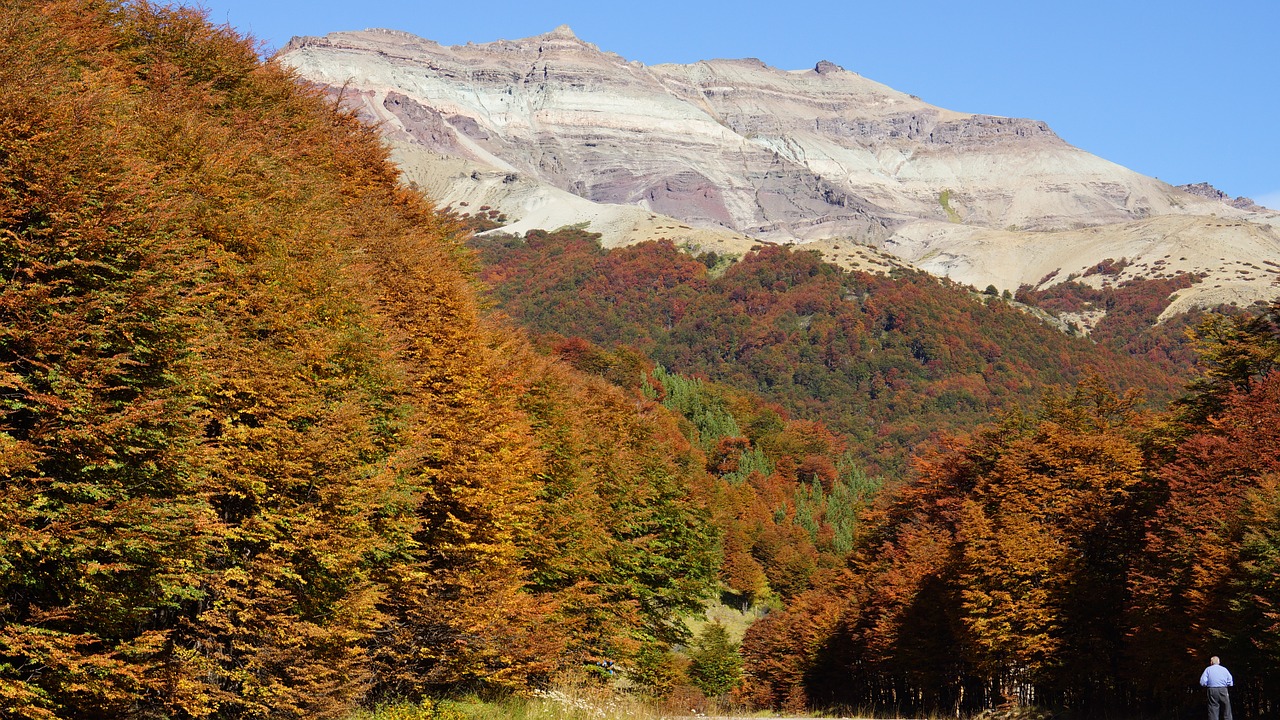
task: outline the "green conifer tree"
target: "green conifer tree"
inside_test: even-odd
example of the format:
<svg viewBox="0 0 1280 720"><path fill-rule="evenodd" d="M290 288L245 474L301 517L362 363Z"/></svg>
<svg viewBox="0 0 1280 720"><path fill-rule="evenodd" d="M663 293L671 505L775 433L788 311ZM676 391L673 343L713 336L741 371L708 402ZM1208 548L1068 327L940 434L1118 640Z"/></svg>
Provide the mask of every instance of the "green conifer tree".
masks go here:
<svg viewBox="0 0 1280 720"><path fill-rule="evenodd" d="M688 673L691 682L710 697L720 697L734 689L741 682L742 672L742 659L738 651L738 645L730 641L727 629L718 621L713 621L704 628L697 638L689 653L690 662Z"/></svg>

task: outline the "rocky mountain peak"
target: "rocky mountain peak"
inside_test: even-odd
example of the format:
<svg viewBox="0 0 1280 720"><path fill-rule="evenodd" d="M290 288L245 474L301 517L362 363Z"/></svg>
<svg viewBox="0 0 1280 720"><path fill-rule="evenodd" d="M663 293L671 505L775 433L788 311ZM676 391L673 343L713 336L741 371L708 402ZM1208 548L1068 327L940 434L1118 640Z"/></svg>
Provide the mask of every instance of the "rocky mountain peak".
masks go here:
<svg viewBox="0 0 1280 720"><path fill-rule="evenodd" d="M565 24L561 24L549 32L537 37L552 39L575 40L579 39L569 25Z"/></svg>
<svg viewBox="0 0 1280 720"><path fill-rule="evenodd" d="M1255 203L1251 198L1240 196L1234 198L1207 182L1201 182L1177 186L1182 190L1197 196L1217 201L1236 209L1252 212L1268 212L1266 208Z"/></svg>
<svg viewBox="0 0 1280 720"><path fill-rule="evenodd" d="M468 45L472 49L482 55L498 50L508 52L535 53L542 55L552 51L587 58L589 62L612 55L602 52L597 46L582 39L566 24L561 24L549 32L525 38L484 44Z"/></svg>
<svg viewBox="0 0 1280 720"><path fill-rule="evenodd" d="M844 68L827 60L821 60L815 65L814 70L817 73L821 75L838 72L845 72Z"/></svg>

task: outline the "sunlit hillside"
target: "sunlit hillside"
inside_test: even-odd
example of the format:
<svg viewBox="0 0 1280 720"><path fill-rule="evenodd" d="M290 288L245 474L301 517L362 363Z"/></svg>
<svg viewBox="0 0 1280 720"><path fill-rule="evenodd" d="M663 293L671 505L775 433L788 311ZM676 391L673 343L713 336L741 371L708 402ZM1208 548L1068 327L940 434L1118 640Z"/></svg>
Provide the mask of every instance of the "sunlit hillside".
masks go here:
<svg viewBox="0 0 1280 720"><path fill-rule="evenodd" d="M1120 309L1087 340L1050 329L1009 298L906 272L887 277L848 273L810 253L770 246L732 262L655 242L606 253L591 235L571 230L471 240L464 222L403 183L377 133L325 93L257 55L254 43L190 10L111 0L0 3L0 720L426 718L669 716L700 711L965 715L1018 704L1094 716L1179 715L1195 702L1184 688L1208 649L1230 661L1243 715L1275 714L1280 663L1280 309L1199 318L1186 345L1137 331L1162 310L1170 285L1027 289L1019 300L1052 310L1099 302Z"/></svg>

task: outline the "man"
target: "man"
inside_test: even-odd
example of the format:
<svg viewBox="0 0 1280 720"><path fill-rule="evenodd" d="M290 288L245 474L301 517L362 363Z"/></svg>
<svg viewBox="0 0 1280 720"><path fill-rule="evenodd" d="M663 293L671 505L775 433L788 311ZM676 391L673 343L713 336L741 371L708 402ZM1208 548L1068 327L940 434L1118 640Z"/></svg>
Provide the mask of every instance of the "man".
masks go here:
<svg viewBox="0 0 1280 720"><path fill-rule="evenodd" d="M1210 658L1210 664L1203 672L1200 678L1200 685L1208 689L1208 720L1219 720L1219 709L1221 706L1222 720L1232 720L1232 714L1228 690L1233 684L1233 679L1229 671L1220 665L1219 657L1215 656Z"/></svg>

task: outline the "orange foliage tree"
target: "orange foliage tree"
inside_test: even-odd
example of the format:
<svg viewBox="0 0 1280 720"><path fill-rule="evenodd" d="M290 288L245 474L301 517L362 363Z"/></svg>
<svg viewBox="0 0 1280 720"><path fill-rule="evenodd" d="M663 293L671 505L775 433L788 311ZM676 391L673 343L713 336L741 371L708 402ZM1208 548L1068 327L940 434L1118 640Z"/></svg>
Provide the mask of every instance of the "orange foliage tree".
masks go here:
<svg viewBox="0 0 1280 720"><path fill-rule="evenodd" d="M1112 676L1093 662L1119 656L1117 627L1123 611L1126 573L1138 542L1132 521L1134 490L1143 479L1144 458L1137 445L1136 395L1117 396L1093 378L1068 395L1049 394L1036 417L1014 416L951 451L921 462L918 478L868 517L853 558L839 629L828 636L825 649L805 670L802 690L814 701L900 707L908 711L960 711L982 707L1004 698L1081 706L1111 701ZM831 680L847 674L846 662L858 667L851 680Z"/></svg>
<svg viewBox="0 0 1280 720"><path fill-rule="evenodd" d="M276 65L259 62L252 44L190 10L102 0L9 3L0 9L0 268L0 388L0 717L335 717L361 702L467 687L523 688L565 664L563 649L580 640L557 622L573 613L580 596L542 580L536 534L574 510L548 502L557 432L585 434L593 422L619 430L603 438L632 450L616 462L601 444L572 446L600 498L587 525L613 520L605 563L572 570L571 588L597 583L621 599L607 638L666 633L707 588L712 544L693 490L699 464L665 449L682 446L669 421L535 358L523 341L480 317L458 223L401 186L375 131ZM541 373L565 387L568 405L594 397L596 412L560 419L538 417L531 388Z"/></svg>
<svg viewBox="0 0 1280 720"><path fill-rule="evenodd" d="M1158 487L1167 495L1149 525L1144 556L1133 577L1134 671L1144 690L1158 698L1171 695L1170 679L1195 673L1210 652L1231 658L1233 671L1241 675L1241 703L1252 711L1265 711L1278 689L1268 681L1278 666L1276 619L1280 600L1275 587L1277 480L1280 475L1280 373L1272 372L1250 383L1249 390L1229 392L1214 400L1223 410L1179 444L1173 459L1160 470Z"/></svg>

